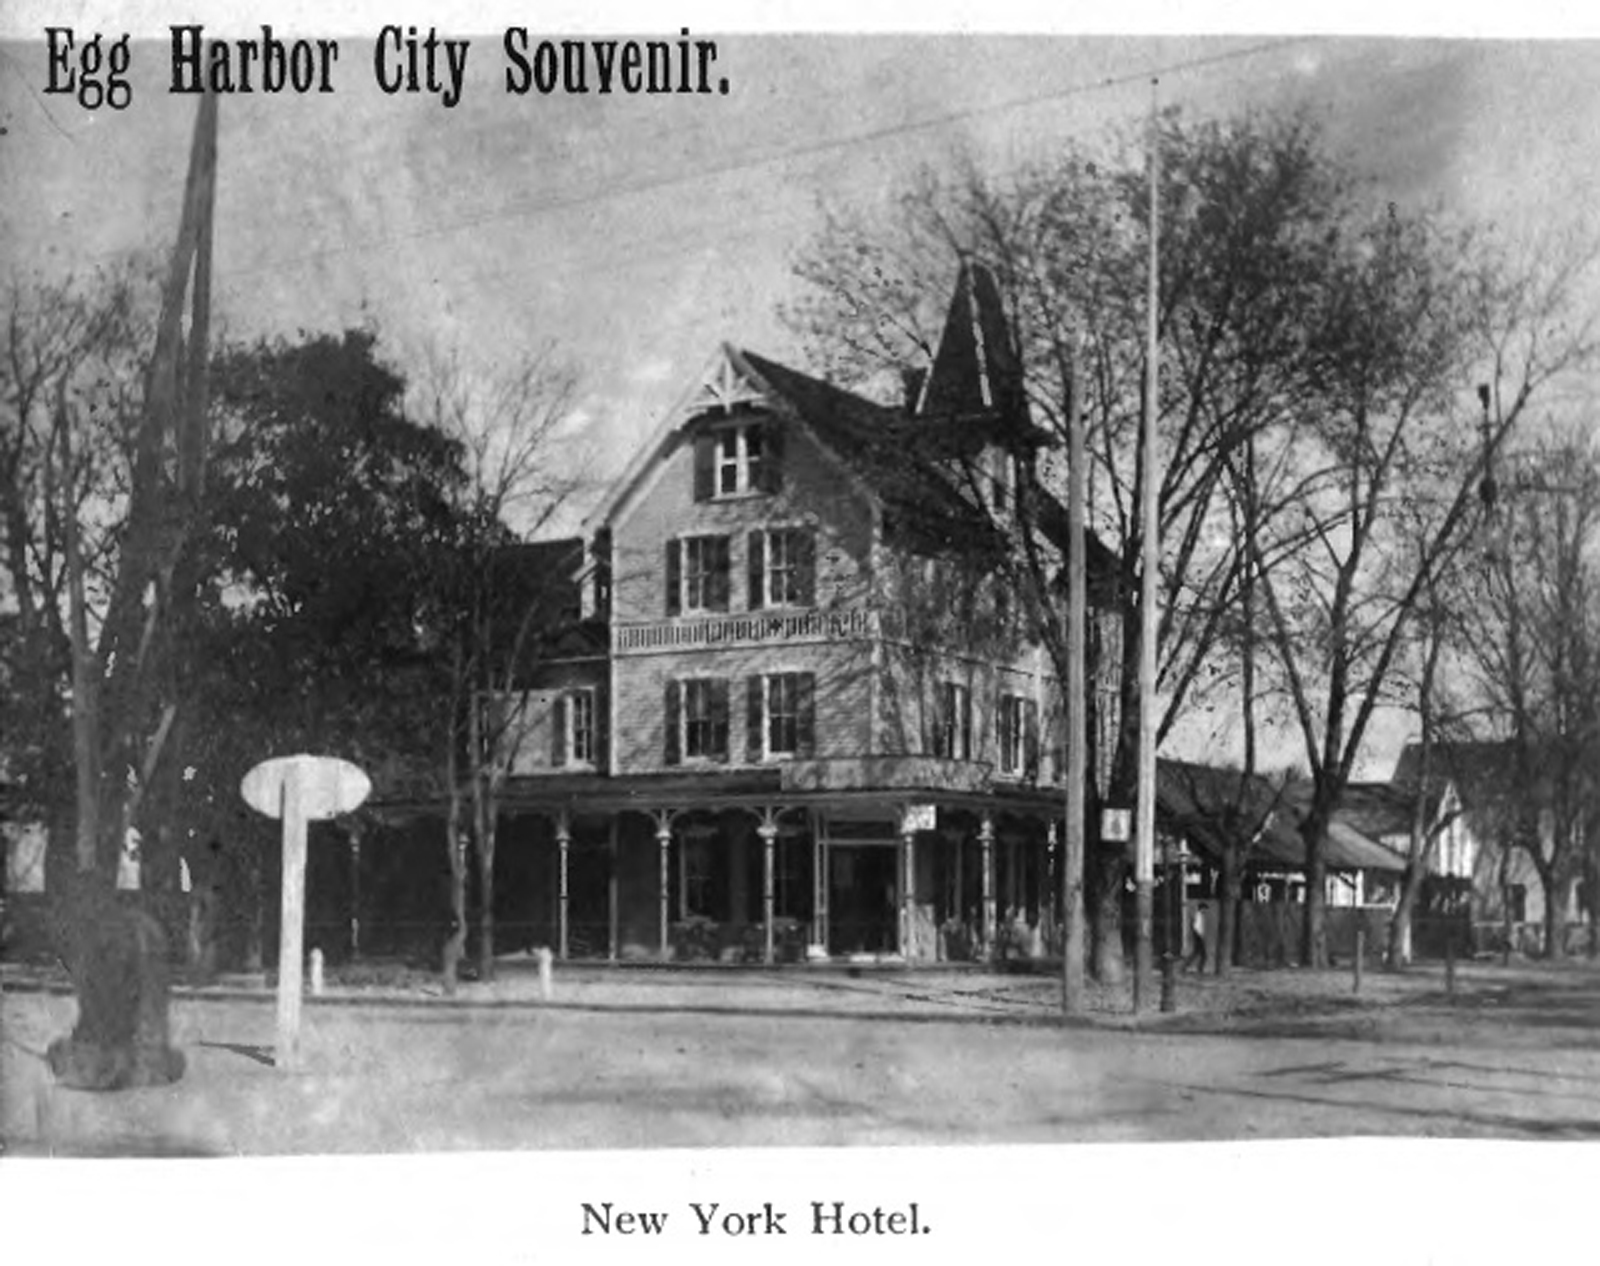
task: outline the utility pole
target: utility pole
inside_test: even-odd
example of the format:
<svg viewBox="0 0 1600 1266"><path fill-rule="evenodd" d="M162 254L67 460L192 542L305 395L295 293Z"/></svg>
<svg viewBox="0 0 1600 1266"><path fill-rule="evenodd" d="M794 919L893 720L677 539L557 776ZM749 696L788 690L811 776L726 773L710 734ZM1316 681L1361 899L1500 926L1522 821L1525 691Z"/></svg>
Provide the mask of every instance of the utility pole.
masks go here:
<svg viewBox="0 0 1600 1266"><path fill-rule="evenodd" d="M1137 932L1132 1004L1136 1014L1147 1005L1152 975L1153 891L1156 773L1155 732L1156 717L1155 694L1157 663L1157 583L1160 555L1157 495L1159 479L1156 445L1159 376L1158 369L1158 273L1160 156L1157 105L1158 79L1153 79L1148 135L1149 207L1146 378L1140 447L1141 571L1137 820L1135 832L1135 885Z"/></svg>
<svg viewBox="0 0 1600 1266"><path fill-rule="evenodd" d="M1087 763L1086 648L1087 619L1085 526L1087 491L1083 402L1077 338L1074 334L1068 382L1068 615L1066 705L1066 798L1062 885L1063 967L1063 1014L1069 1016L1083 1012L1085 976L1083 877L1085 856Z"/></svg>

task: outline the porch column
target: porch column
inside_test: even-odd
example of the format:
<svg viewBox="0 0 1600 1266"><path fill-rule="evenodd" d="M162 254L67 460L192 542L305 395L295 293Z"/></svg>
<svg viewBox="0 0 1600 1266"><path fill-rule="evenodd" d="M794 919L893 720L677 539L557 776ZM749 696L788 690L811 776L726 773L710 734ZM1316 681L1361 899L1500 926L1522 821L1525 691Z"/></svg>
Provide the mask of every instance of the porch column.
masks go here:
<svg viewBox="0 0 1600 1266"><path fill-rule="evenodd" d="M762 842L763 850L763 876L764 962L769 965L774 961L775 863L775 847L778 834L778 825L770 816L757 829L757 833Z"/></svg>
<svg viewBox="0 0 1600 1266"><path fill-rule="evenodd" d="M815 816L812 821L814 904L814 927L812 931L812 940L826 949L829 939L829 885L827 849Z"/></svg>
<svg viewBox="0 0 1600 1266"><path fill-rule="evenodd" d="M613 814L610 823L609 846L608 901L608 957L614 963L619 957L620 924L619 863L619 815Z"/></svg>
<svg viewBox="0 0 1600 1266"><path fill-rule="evenodd" d="M671 814L665 810L656 814L656 836L659 852L659 954L663 961L668 960L670 948L669 940L670 922L669 896L670 888L669 865L672 839Z"/></svg>
<svg viewBox="0 0 1600 1266"><path fill-rule="evenodd" d="M558 957L564 961L569 957L569 852L571 840L570 821L567 812L563 810L558 814L555 825L555 835L558 848Z"/></svg>
<svg viewBox="0 0 1600 1266"><path fill-rule="evenodd" d="M981 852L982 884L982 908L981 929L985 960L992 961L994 957L996 930L994 852L995 833L992 817L986 814L980 820L979 837Z"/></svg>
<svg viewBox="0 0 1600 1266"><path fill-rule="evenodd" d="M915 832L903 831L901 835L901 849L902 871L900 923L900 949L909 967L915 963Z"/></svg>

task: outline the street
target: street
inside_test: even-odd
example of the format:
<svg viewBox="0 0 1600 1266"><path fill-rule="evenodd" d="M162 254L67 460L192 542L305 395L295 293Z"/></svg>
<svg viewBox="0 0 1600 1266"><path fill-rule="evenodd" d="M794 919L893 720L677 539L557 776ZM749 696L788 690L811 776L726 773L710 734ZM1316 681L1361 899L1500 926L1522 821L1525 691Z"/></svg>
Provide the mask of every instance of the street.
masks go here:
<svg viewBox="0 0 1600 1266"><path fill-rule="evenodd" d="M247 1155L485 1150L1106 1142L1373 1136L1539 1139L1600 1138L1600 1046L1576 1012L1559 1013L1541 993L1549 1024L1532 1028L1488 972L1447 1015L1421 994L1408 1003L1376 996L1355 1013L1340 997L1312 990L1253 1027L1199 1010L1136 1027L1112 1018L1063 1029L1048 1013L1051 984L929 974L860 981L800 976L703 980L685 974L620 973L570 981L554 1005L539 1005L515 982L458 1002L330 998L306 1008L303 1073L285 1074L272 1067L274 1013L269 998L181 996L173 1003L174 1040L189 1058L189 1073L176 1086L95 1096L52 1087L37 1052L70 1027L74 1001L62 993L8 991L4 997L4 1135L17 1154ZM1576 969L1553 978L1574 1007L1589 1000L1588 973Z"/></svg>

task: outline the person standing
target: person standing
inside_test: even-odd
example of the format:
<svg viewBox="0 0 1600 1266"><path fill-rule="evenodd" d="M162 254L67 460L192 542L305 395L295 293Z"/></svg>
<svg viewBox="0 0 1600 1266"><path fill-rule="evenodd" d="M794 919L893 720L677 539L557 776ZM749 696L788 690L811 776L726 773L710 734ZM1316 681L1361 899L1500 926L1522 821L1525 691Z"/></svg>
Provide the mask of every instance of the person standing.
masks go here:
<svg viewBox="0 0 1600 1266"><path fill-rule="evenodd" d="M1195 906L1190 922L1191 940L1191 950L1183 965L1186 971L1197 962L1200 970L1203 974L1207 968L1208 956L1206 941L1205 914L1205 903L1201 902Z"/></svg>

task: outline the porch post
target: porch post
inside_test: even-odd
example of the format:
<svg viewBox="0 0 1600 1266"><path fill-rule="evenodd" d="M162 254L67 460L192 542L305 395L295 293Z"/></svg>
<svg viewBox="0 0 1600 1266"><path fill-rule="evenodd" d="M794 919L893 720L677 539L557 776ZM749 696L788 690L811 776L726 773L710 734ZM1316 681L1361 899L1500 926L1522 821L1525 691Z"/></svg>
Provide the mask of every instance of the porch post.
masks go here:
<svg viewBox="0 0 1600 1266"><path fill-rule="evenodd" d="M564 961L569 957L569 852L571 840L570 821L567 811L563 810L556 815L555 834L558 850L558 957Z"/></svg>
<svg viewBox="0 0 1600 1266"><path fill-rule="evenodd" d="M670 811L661 811L656 814L656 835L659 851L659 954L663 961L668 960L670 947L669 942L670 920L669 897L670 887L669 870L672 835Z"/></svg>
<svg viewBox="0 0 1600 1266"><path fill-rule="evenodd" d="M915 963L915 833L904 829L901 836L902 881L901 890L900 934L900 949L909 967Z"/></svg>
<svg viewBox="0 0 1600 1266"><path fill-rule="evenodd" d="M774 962L775 858L775 845L779 830L773 817L768 817L756 828L763 845L763 903L764 925L764 962L769 965Z"/></svg>
<svg viewBox="0 0 1600 1266"><path fill-rule="evenodd" d="M982 882L982 912L981 929L984 948L984 956L987 961L993 961L996 935L995 883L993 848L995 835L992 816L985 814L980 820L979 839L981 848Z"/></svg>
<svg viewBox="0 0 1600 1266"><path fill-rule="evenodd" d="M825 950L829 942L829 894L828 853L818 817L812 814L814 906L814 921L813 940Z"/></svg>
<svg viewBox="0 0 1600 1266"><path fill-rule="evenodd" d="M619 866L619 815L613 814L610 822L608 888L608 957L613 963L619 958L620 924L620 902L618 870Z"/></svg>

